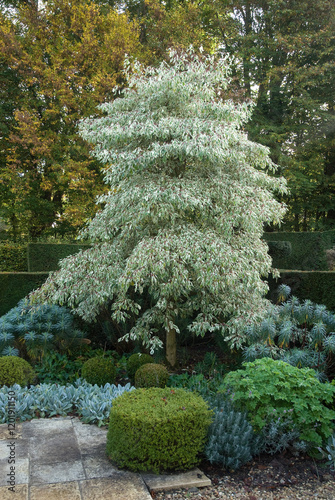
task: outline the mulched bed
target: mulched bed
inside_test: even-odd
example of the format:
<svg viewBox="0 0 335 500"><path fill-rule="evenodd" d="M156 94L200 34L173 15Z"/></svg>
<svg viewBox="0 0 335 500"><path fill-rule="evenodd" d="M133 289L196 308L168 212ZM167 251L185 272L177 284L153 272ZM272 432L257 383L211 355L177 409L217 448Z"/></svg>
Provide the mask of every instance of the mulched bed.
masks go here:
<svg viewBox="0 0 335 500"><path fill-rule="evenodd" d="M335 477L333 472L323 463L301 455L297 457L287 453L272 456L268 455L263 455L235 471L228 472L218 467L212 466L207 462L203 462L199 468L212 480L212 486L199 489L194 488L152 493L152 499L159 500L203 499L203 500L239 498L245 500L276 500L282 499L303 500L311 498L335 500Z"/></svg>

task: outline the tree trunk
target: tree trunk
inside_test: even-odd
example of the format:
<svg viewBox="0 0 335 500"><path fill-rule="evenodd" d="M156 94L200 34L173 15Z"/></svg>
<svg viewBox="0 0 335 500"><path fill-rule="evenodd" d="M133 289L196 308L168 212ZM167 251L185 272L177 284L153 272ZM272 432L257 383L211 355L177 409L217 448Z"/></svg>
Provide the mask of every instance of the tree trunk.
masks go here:
<svg viewBox="0 0 335 500"><path fill-rule="evenodd" d="M174 328L169 328L166 335L166 358L169 364L173 367L176 365L177 357L176 332Z"/></svg>

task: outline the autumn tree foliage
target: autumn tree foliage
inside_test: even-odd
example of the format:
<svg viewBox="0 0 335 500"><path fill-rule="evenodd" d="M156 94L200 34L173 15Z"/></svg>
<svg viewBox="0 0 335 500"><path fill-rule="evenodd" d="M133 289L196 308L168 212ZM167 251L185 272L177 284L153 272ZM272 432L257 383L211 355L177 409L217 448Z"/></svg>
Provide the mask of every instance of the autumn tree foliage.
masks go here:
<svg viewBox="0 0 335 500"><path fill-rule="evenodd" d="M89 1L78 1L52 0L43 3L43 9L37 9L37 2L19 2L17 9L4 10L0 17L0 113L2 118L0 144L0 188L1 216L5 219L14 238L23 233L31 238L39 236L56 224L60 233L75 232L95 211L95 197L104 190L99 163L89 155L90 146L76 134L78 119L94 114L99 103L112 98L112 88L123 81L122 68L125 53L137 54L139 33L136 22L130 22L126 15L110 9L107 14L102 14L98 5Z"/></svg>
<svg viewBox="0 0 335 500"><path fill-rule="evenodd" d="M190 331L202 336L209 331L219 331L234 345L240 345L243 338L243 325L261 316L268 302L264 298L268 288L264 279L272 269L266 243L262 240L263 224L270 221L279 223L286 209L273 198L274 191L285 192L284 179L269 176L267 172L277 168L270 159L268 148L249 141L241 126L250 118L251 107L246 104L238 105L221 97L229 82L229 63L225 58L198 57L191 51L179 56L172 50L169 62L145 69L135 62L133 76L129 75L129 88L122 93L122 97L100 106L105 116L95 119L89 118L80 123L81 136L94 145L94 156L105 165L105 180L110 190L99 199L104 206L81 234L95 244L92 248L62 261L60 271L52 273L42 288L33 294L32 299L67 304L85 320L93 321L108 304L111 318L120 323L132 317L135 323L125 338L142 340L146 346L155 349L165 341L167 359L173 366L176 362L176 336L179 332L178 320L188 318ZM147 298L144 308L142 296Z"/></svg>
<svg viewBox="0 0 335 500"><path fill-rule="evenodd" d="M197 50L201 47L206 52L211 52L217 45L217 38L207 30L205 20L206 4L197 0L188 1L172 0L165 1L161 0L126 0L123 2L112 2L116 4L123 5L130 17L138 22L140 27L140 41L142 46L143 54L146 64L154 65L167 58L170 49L181 50L185 50L191 45Z"/></svg>

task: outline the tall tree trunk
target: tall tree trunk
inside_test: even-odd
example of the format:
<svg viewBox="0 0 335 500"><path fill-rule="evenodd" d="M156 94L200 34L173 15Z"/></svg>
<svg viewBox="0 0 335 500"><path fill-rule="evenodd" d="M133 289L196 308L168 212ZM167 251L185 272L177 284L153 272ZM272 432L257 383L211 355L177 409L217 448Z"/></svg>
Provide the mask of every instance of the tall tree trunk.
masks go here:
<svg viewBox="0 0 335 500"><path fill-rule="evenodd" d="M176 365L177 359L177 351L176 334L176 330L173 328L169 328L169 329L166 334L166 358L169 364L173 367Z"/></svg>

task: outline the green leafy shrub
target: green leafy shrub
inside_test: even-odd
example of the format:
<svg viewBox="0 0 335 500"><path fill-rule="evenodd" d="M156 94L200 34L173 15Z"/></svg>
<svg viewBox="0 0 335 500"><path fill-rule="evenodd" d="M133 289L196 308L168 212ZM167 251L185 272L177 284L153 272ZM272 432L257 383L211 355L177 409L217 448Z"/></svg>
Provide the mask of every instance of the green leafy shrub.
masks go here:
<svg viewBox="0 0 335 500"><path fill-rule="evenodd" d="M96 384L99 386L103 386L107 383L113 383L115 380L116 372L116 368L114 363L111 358L101 357L95 357L89 359L83 364L81 372L83 378L89 383L93 385Z"/></svg>
<svg viewBox="0 0 335 500"><path fill-rule="evenodd" d="M130 356L127 361L127 371L128 375L131 380L134 380L136 371L143 365L146 364L150 363L154 363L154 358L148 354L139 353L135 353Z"/></svg>
<svg viewBox="0 0 335 500"><path fill-rule="evenodd" d="M206 458L212 463L218 464L226 468L235 470L251 460L262 448L262 439L260 434L255 433L249 421L245 412L237 412L230 401L222 394L219 394L209 399L210 406L214 411L214 419L209 429L207 444L205 450Z"/></svg>
<svg viewBox="0 0 335 500"><path fill-rule="evenodd" d="M279 420L284 421L292 421L294 425L300 434L300 439L315 445L321 445L323 440L327 439L332 432L333 425L332 421L335 417L335 412L326 407L324 403L332 403L335 391L335 387L319 382L314 371L306 368L299 369L281 361L277 361L270 358L263 358L254 362L244 363L244 369L229 373L225 378L219 392L229 393L235 407L239 410L248 412L253 427L257 432L272 421Z"/></svg>
<svg viewBox="0 0 335 500"><path fill-rule="evenodd" d="M84 362L79 359L70 359L66 354L62 354L58 352L49 352L44 355L41 362L35 365L34 368L38 378L39 383L53 383L64 384L73 382L80 377L80 371Z"/></svg>
<svg viewBox="0 0 335 500"><path fill-rule="evenodd" d="M169 374L167 369L164 365L153 363L150 363L143 365L136 371L135 376L135 388L152 387L165 387L169 378Z"/></svg>
<svg viewBox="0 0 335 500"><path fill-rule="evenodd" d="M212 414L207 404L200 396L182 389L158 388L143 388L124 394L115 400L111 410L109 428L107 436L107 453L111 460L121 467L125 467L135 471L153 471L158 473L164 470L185 470L194 467L199 461L199 453L203 451L208 429L212 419Z"/></svg>
<svg viewBox="0 0 335 500"><path fill-rule="evenodd" d="M213 374L213 376L206 378L202 373L189 375L188 373L184 373L180 374L171 374L168 379L167 386L172 387L184 388L190 391L195 391L199 393L204 399L208 399L208 397L215 395L218 389L222 383L223 379L222 375L219 373Z"/></svg>
<svg viewBox="0 0 335 500"><path fill-rule="evenodd" d="M22 385L26 385L32 383L36 375L33 369L29 363L25 360L21 358L14 356L5 356L0 358L0 385L5 385L9 387L15 384Z"/></svg>
<svg viewBox="0 0 335 500"><path fill-rule="evenodd" d="M315 304L308 300L301 303L298 298L294 297L289 298L291 290L288 286L282 284L279 288L279 301L287 300L279 305L273 305L269 308L267 316L261 323L250 326L247 332L248 345L243 350L244 360L249 361L265 357L271 357L275 359L279 359L297 367L313 368L318 373L318 377L322 380L334 372L335 334L335 315L327 310L324 305Z"/></svg>
<svg viewBox="0 0 335 500"><path fill-rule="evenodd" d="M28 356L33 361L42 359L45 353L55 349L62 353L67 353L81 345L85 341L83 332L76 328L75 318L71 313L69 309L55 305L36 305L32 308L24 298L13 308L6 314L0 318L0 354L5 355L20 355L24 357Z"/></svg>

